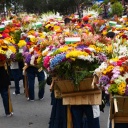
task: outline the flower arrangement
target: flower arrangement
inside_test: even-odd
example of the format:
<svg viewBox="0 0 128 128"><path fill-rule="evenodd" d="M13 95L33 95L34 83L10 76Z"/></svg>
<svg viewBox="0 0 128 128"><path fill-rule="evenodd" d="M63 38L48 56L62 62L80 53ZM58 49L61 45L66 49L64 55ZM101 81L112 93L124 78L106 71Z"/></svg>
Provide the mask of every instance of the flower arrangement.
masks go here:
<svg viewBox="0 0 128 128"><path fill-rule="evenodd" d="M123 57L119 58L115 58L101 64L95 71L96 75L100 78L99 79L98 85L103 87L103 88L107 94L109 93L113 94L124 95L128 95L128 72L127 74L128 70L128 58L126 57Z"/></svg>
<svg viewBox="0 0 128 128"><path fill-rule="evenodd" d="M84 78L91 77L93 76L93 72L100 64L100 62L104 61L107 59L105 55L97 50L98 48L97 46L91 45L87 46L87 45L81 42L78 42L74 43L61 45L58 47L52 46L54 47L49 46L43 53L48 52L46 56L43 59L43 66L48 72L57 76L58 78L63 79L68 79L73 80L73 81L75 85L79 85L80 81L84 79Z"/></svg>

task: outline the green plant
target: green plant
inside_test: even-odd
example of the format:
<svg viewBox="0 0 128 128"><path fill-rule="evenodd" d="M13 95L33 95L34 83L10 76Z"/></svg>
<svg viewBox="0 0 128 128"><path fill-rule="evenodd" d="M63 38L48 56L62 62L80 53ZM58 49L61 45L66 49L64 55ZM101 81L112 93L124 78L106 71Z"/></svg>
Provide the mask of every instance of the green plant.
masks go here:
<svg viewBox="0 0 128 128"><path fill-rule="evenodd" d="M116 14L116 15L121 16L123 12L124 9L122 4L119 2L115 2L112 6L111 8L112 10L110 14L112 16Z"/></svg>
<svg viewBox="0 0 128 128"><path fill-rule="evenodd" d="M95 4L90 8L93 10L97 11L99 14L102 13L103 10L101 6L100 8L97 4Z"/></svg>

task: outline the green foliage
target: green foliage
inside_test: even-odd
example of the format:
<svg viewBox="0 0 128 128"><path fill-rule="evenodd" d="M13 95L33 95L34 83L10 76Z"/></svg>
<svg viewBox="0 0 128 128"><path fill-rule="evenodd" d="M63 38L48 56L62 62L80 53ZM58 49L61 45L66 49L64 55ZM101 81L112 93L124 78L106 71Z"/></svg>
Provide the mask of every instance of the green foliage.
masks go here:
<svg viewBox="0 0 128 128"><path fill-rule="evenodd" d="M55 71L54 69L54 73L56 73L59 78L64 79L68 79L73 80L73 82L76 87L79 86L80 81L81 81L85 78L91 77L93 76L93 72L97 67L98 69L98 63L96 61L94 62L89 63L89 62L78 59L74 60L76 61L66 61L56 66L55 70L56 69Z"/></svg>
<svg viewBox="0 0 128 128"><path fill-rule="evenodd" d="M16 53L16 59L18 62L23 61L23 58L22 53Z"/></svg>
<svg viewBox="0 0 128 128"><path fill-rule="evenodd" d="M112 85L108 88L108 92L112 94L117 94L118 92L118 85L116 84L110 84Z"/></svg>
<svg viewBox="0 0 128 128"><path fill-rule="evenodd" d="M103 2L104 4L108 4L109 2L109 0L104 0Z"/></svg>
<svg viewBox="0 0 128 128"><path fill-rule="evenodd" d="M12 35L15 42L17 45L19 43L21 32L21 30L18 30L10 34Z"/></svg>
<svg viewBox="0 0 128 128"><path fill-rule="evenodd" d="M119 16L122 16L123 10L124 10L123 5L119 2L115 2L112 6L111 8L112 10L110 14L112 16L116 14Z"/></svg>
<svg viewBox="0 0 128 128"><path fill-rule="evenodd" d="M91 8L93 10L97 11L99 14L103 12L103 9L100 7L98 6L100 5L94 4L93 5Z"/></svg>

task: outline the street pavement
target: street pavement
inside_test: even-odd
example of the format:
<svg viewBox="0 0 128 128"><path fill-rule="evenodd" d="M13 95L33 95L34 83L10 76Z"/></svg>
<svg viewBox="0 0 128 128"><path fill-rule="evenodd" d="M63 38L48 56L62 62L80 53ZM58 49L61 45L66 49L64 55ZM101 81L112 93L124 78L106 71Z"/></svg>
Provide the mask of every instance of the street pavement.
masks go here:
<svg viewBox="0 0 128 128"><path fill-rule="evenodd" d="M14 111L14 116L10 117L5 117L4 112L3 103L2 105L2 100L0 97L0 128L48 128L49 124L49 122L51 111L51 105L50 103L51 101L49 87L50 86L46 85L45 90L45 95L43 100L42 101L38 100L38 88L37 81L36 79L35 90L35 100L34 102L30 101L27 101L23 92L24 92L24 89L22 85L22 81L20 81L21 89L21 95L18 95L16 96L12 94L14 91L14 83L12 80L10 88L11 93L11 97ZM101 112L100 120L100 124L101 128L107 128L107 123L109 111L109 107L107 105L105 108L105 113Z"/></svg>

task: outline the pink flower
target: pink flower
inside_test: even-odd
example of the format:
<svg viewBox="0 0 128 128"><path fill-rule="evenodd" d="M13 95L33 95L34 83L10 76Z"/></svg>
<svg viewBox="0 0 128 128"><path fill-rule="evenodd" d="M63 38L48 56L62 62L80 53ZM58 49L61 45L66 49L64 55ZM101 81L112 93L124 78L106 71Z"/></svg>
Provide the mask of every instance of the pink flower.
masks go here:
<svg viewBox="0 0 128 128"><path fill-rule="evenodd" d="M50 65L49 62L51 58L50 56L46 56L43 61L43 65L45 68L49 68Z"/></svg>

